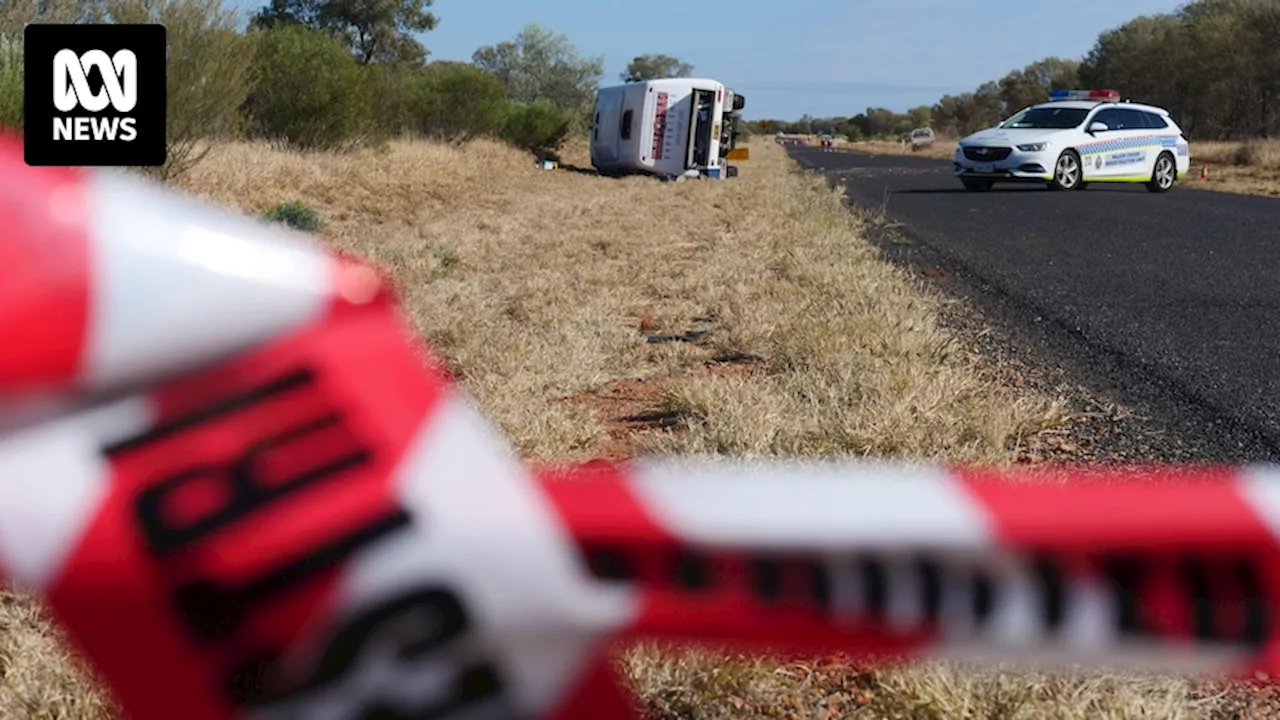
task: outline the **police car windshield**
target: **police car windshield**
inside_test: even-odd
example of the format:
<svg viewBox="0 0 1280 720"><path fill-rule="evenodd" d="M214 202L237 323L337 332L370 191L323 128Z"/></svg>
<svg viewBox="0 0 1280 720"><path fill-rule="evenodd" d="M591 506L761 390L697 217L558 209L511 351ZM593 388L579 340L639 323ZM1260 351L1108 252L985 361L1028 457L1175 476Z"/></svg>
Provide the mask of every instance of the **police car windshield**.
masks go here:
<svg viewBox="0 0 1280 720"><path fill-rule="evenodd" d="M1002 124L1001 128L1022 129L1066 129L1075 128L1081 125L1088 114L1088 109L1052 107L1027 108L1016 114Z"/></svg>

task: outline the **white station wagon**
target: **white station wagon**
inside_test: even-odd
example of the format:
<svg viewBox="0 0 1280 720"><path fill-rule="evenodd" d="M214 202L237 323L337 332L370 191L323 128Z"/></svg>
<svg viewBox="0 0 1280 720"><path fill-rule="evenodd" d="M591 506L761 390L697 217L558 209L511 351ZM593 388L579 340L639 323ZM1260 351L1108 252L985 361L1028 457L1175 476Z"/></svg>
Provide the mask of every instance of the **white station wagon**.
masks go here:
<svg viewBox="0 0 1280 720"><path fill-rule="evenodd" d="M1055 190L1079 190L1093 182L1142 183L1152 192L1167 192L1190 168L1189 143L1166 109L1122 101L1118 92L1111 90L1063 90L1052 93L1049 102L1025 108L995 127L975 133L960 140L954 156L954 173L969 191L989 190L996 182L1043 182Z"/></svg>

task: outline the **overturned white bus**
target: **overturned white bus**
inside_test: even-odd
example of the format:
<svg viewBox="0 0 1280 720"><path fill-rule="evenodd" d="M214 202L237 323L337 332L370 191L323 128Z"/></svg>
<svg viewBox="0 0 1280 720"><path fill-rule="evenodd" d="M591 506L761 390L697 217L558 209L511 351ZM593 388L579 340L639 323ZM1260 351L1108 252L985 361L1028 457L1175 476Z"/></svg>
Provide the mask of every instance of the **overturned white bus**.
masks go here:
<svg viewBox="0 0 1280 720"><path fill-rule="evenodd" d="M728 164L728 160L747 159L746 148L737 148L739 112L745 105L744 97L712 79L667 78L622 84L598 90L592 119L591 162L598 171L605 175L648 174L671 178L704 177L719 179L736 176L737 168Z"/></svg>

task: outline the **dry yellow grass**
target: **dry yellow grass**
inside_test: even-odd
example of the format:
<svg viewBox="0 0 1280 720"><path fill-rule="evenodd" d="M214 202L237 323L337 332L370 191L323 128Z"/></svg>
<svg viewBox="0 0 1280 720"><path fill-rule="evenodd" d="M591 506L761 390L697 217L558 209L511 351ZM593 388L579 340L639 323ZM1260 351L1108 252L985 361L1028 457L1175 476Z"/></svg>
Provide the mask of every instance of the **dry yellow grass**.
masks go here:
<svg viewBox="0 0 1280 720"><path fill-rule="evenodd" d="M183 183L206 197L253 212L296 198L316 208L328 222L322 236L335 245L381 262L397 279L417 326L463 378L463 384L523 452L536 459L583 459L600 453L609 430L591 403L564 402L600 392L617 380L668 378L658 403L683 418L686 432L655 435L645 446L655 451L755 454L853 453L995 461L1005 458L1015 440L1058 420L1051 406L1005 392L977 375L932 322L933 305L898 271L876 262L874 249L858 239L858 223L820 180L788 172L789 162L779 148L765 144L734 182L659 183L642 177L611 181L582 173L539 171L519 152L482 141L462 150L425 143L396 145L388 154L298 157L246 145L222 148ZM650 344L638 330L642 319L656 334L705 329L706 342ZM750 374L701 373L711 358L760 358Z"/></svg>
<svg viewBox="0 0 1280 720"><path fill-rule="evenodd" d="M1280 140L1251 140L1238 142L1191 142L1191 171L1184 180L1187 186L1245 194L1280 196ZM1199 179L1202 166L1208 164L1208 180Z"/></svg>
<svg viewBox="0 0 1280 720"><path fill-rule="evenodd" d="M652 720L718 720L766 718L784 720L832 720L851 717L902 720L974 720L992 718L1011 720L1096 720L1100 718L1158 718L1162 720L1220 717L1227 706L1227 697L1201 690L1184 680L1160 676L1122 675L1097 671L1043 674L1010 667L933 663L919 663L875 670L836 658L807 662L779 663L752 657L641 647L628 659L629 679L641 692Z"/></svg>
<svg viewBox="0 0 1280 720"><path fill-rule="evenodd" d="M541 461L648 452L827 455L876 454L995 463L1008 462L1026 438L1063 420L1056 401L1006 389L971 365L933 320L940 304L901 271L879 260L839 196L818 178L798 173L773 143L756 143L739 179L726 182L659 183L645 178L606 180L583 173L536 170L528 157L497 144L478 142L463 148L409 142L355 155L296 155L252 145L221 146L180 184L201 196L254 213L283 201L301 200L321 212L326 242L371 257L394 273L411 316L488 414L524 453ZM623 657L624 669L654 718L795 717L837 717L861 707L867 717L1191 717L1218 701L1192 701L1190 685L1180 680L978 673L937 664L869 672L847 664L800 665L640 647ZM30 599L10 595L0 606L0 717L101 719L111 716L90 678L73 667ZM635 427L619 418L617 406L665 411L676 421L667 429ZM710 333L699 343L649 343L643 334L680 333L691 328ZM585 166L580 146L567 159Z"/></svg>

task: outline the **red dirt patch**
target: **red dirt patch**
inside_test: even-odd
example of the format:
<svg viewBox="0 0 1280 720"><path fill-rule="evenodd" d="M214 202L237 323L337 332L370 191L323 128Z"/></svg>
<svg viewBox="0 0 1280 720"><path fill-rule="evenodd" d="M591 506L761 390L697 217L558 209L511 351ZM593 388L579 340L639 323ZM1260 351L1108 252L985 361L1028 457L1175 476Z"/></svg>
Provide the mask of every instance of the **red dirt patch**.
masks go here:
<svg viewBox="0 0 1280 720"><path fill-rule="evenodd" d="M681 418L679 413L664 407L663 399L666 387L672 380L701 376L748 376L762 365L757 359L736 357L710 361L700 368L680 375L648 378L630 378L615 380L600 391L567 397L564 401L591 406L597 412L609 438L601 447L596 455L601 459L616 462L630 460L635 454L634 437L645 433L679 431Z"/></svg>
<svg viewBox="0 0 1280 720"><path fill-rule="evenodd" d="M659 379L621 379L612 382L604 390L565 398L569 402L587 404L595 409L605 426L609 439L602 446L597 454L599 458L611 461L624 461L632 455L631 438L635 433L662 427L660 413L663 394L663 381Z"/></svg>
<svg viewBox="0 0 1280 720"><path fill-rule="evenodd" d="M653 320L651 314L647 311L641 313L638 319L638 329L643 334L651 334L657 331L659 328L658 324Z"/></svg>

